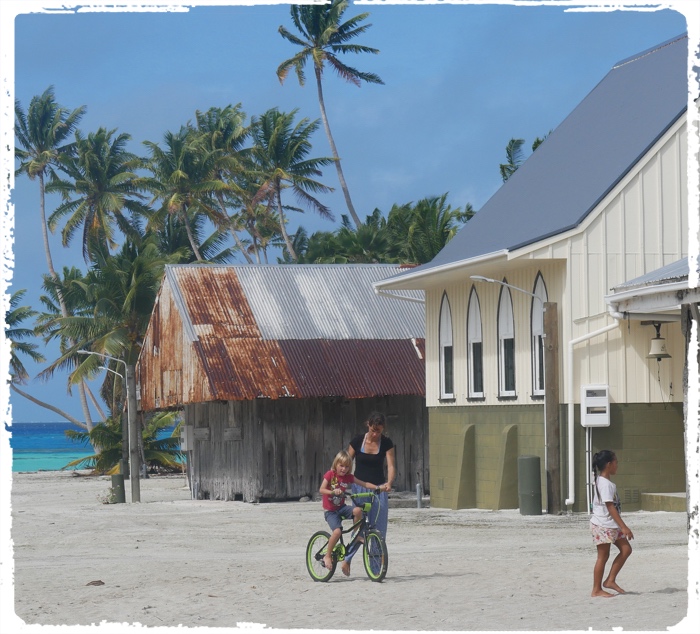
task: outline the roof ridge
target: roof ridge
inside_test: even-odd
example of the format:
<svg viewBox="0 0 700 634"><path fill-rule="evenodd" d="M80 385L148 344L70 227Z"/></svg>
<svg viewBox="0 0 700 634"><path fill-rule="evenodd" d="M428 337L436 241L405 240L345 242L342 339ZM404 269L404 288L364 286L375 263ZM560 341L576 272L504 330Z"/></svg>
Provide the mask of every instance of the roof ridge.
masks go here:
<svg viewBox="0 0 700 634"><path fill-rule="evenodd" d="M661 49L671 45L683 39L688 39L687 32L652 47L616 63L611 69L614 70L628 64L639 60L656 52Z"/></svg>

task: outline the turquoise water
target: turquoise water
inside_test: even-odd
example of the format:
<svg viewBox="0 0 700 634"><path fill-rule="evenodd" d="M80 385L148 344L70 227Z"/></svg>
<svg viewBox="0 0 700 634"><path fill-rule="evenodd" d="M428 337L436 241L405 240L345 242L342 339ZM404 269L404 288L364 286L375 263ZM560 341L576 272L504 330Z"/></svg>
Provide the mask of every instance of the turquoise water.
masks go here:
<svg viewBox="0 0 700 634"><path fill-rule="evenodd" d="M11 434L10 442L13 457L12 472L20 472L50 470L59 470L71 461L93 454L91 446L84 447L80 444L72 441L64 435L67 429L79 430L76 426L69 423L59 422L50 423L13 423L11 427L5 427Z"/></svg>
<svg viewBox="0 0 700 634"><path fill-rule="evenodd" d="M49 423L14 423L5 429L11 432L10 443L13 457L12 472L32 472L48 470L59 470L72 461L94 454L91 445L84 446L71 440L65 435L65 431L71 429L79 431L78 427L70 423L60 422ZM169 436L172 431L172 427L159 431L159 436Z"/></svg>

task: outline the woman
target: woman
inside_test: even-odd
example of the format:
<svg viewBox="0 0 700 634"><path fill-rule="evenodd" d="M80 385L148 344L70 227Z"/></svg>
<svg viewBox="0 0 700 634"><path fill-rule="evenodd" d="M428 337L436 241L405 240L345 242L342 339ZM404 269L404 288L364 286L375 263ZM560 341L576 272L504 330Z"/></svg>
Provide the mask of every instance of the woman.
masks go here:
<svg viewBox="0 0 700 634"><path fill-rule="evenodd" d="M352 439L347 450L349 454L355 461L355 469L354 474L357 479L380 487L381 491L378 496L373 502L373 506L370 512L370 520L385 538L388 520L388 492L391 491L396 474L395 461L395 450L393 442L383 434L385 422L385 418L383 414L374 411L366 420L367 432L359 435ZM343 561L341 567L343 574L349 577L352 555ZM352 488L353 493L373 491L353 483ZM385 461L387 468L387 475L385 480L384 471Z"/></svg>

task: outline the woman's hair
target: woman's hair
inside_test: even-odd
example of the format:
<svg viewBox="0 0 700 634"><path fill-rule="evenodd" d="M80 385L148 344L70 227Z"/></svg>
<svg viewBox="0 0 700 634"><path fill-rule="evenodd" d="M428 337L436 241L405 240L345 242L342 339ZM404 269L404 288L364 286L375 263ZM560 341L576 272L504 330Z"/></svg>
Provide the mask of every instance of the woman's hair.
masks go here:
<svg viewBox="0 0 700 634"><path fill-rule="evenodd" d="M385 425L385 418L384 414L380 413L381 412L374 411L367 417L366 423L368 427L377 425L384 427Z"/></svg>
<svg viewBox="0 0 700 634"><path fill-rule="evenodd" d="M616 456L614 452L610 450L601 450L594 455L592 461L592 465L594 473L597 476L604 469L606 465L614 461Z"/></svg>
<svg viewBox="0 0 700 634"><path fill-rule="evenodd" d="M336 455L334 459L331 467L333 471L337 470L338 463L348 467L352 467L352 459L349 453L345 450L340 450Z"/></svg>

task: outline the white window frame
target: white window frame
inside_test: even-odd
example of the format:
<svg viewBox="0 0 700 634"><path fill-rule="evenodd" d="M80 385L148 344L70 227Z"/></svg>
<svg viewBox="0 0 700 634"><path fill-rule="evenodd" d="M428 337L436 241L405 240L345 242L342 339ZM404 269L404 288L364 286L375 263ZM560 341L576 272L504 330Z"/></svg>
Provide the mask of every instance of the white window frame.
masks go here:
<svg viewBox="0 0 700 634"><path fill-rule="evenodd" d="M499 297L498 312L498 339L499 397L516 397L516 362L514 317L511 293L507 286L502 286ZM512 369L512 386L508 385L509 369ZM507 283L504 277L503 283Z"/></svg>
<svg viewBox="0 0 700 634"><path fill-rule="evenodd" d="M445 291L442 298L440 310L439 335L439 342L440 390L440 399L454 399L454 353L452 323L451 310L449 299Z"/></svg>
<svg viewBox="0 0 700 634"><path fill-rule="evenodd" d="M484 381L482 323L479 297L475 287L472 287L470 294L468 305L467 320L467 353L468 375L468 396L471 398L480 398L484 396ZM479 345L479 359L477 359L474 353L474 349L475 345ZM479 379L481 390L477 389L477 374Z"/></svg>
<svg viewBox="0 0 700 634"><path fill-rule="evenodd" d="M535 282L533 293L536 297L532 297L531 310L531 354L532 376L532 394L535 396L545 396L544 382L545 378L544 353L544 325L543 321L544 303L548 301L547 289L542 274L538 272Z"/></svg>

